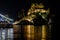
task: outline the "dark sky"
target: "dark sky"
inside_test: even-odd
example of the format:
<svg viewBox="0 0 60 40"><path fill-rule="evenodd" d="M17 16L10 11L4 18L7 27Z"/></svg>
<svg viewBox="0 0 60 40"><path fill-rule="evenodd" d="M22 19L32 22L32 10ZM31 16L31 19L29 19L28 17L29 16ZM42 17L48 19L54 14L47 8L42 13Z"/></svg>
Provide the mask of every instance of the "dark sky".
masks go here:
<svg viewBox="0 0 60 40"><path fill-rule="evenodd" d="M18 10L19 1L7 0L8 1L4 0L0 0L0 11L4 14L8 14L8 15L13 17L17 15L15 14L19 11Z"/></svg>
<svg viewBox="0 0 60 40"><path fill-rule="evenodd" d="M8 14L11 18L17 19L16 18L18 14L19 11L20 13L21 9L28 9L31 3L34 2L42 2L47 5L51 8L51 12L52 10L56 11L54 9L56 8L54 7L56 4L55 5L56 1L51 1L53 0L49 1L45 0L46 1L41 1L37 0L39 1L35 0L37 1L33 0L32 1L30 0L0 0L0 13L4 14Z"/></svg>
<svg viewBox="0 0 60 40"><path fill-rule="evenodd" d="M26 9L26 5L29 3L27 1L19 0L21 1L17 0L0 0L0 13L4 14L8 14L10 17L15 18L17 17L18 13L19 12L20 12L22 8L25 9Z"/></svg>

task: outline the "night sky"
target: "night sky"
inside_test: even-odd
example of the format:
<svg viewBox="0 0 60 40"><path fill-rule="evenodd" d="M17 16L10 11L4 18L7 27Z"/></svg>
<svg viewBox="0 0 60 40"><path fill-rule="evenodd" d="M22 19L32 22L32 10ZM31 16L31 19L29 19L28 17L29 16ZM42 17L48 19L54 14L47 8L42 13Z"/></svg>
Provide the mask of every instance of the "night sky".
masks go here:
<svg viewBox="0 0 60 40"><path fill-rule="evenodd" d="M17 0L0 0L0 13L3 14L8 14L9 16L10 17L16 19L18 14L19 13L20 13L22 9L23 9L27 10L25 12L27 11L31 4L31 3L38 2L42 2L50 7L52 12L57 11L55 9L55 5L56 1L50 1L44 0L46 1L41 1L37 0L39 1L35 0L37 1L33 0L32 1L30 0L19 0L21 1Z"/></svg>

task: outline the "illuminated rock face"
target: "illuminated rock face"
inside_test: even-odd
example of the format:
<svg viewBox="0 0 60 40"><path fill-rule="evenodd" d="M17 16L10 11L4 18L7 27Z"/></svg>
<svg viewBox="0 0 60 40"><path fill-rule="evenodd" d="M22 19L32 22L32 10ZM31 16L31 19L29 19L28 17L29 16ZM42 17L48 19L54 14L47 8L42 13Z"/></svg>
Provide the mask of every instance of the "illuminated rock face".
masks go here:
<svg viewBox="0 0 60 40"><path fill-rule="evenodd" d="M41 3L40 6L37 4L35 5L34 3L32 7L31 5L31 7L28 11L27 16L23 17L22 20L17 21L16 24L21 23L19 24L20 26L17 25L14 26L14 32L17 33L17 34L14 34L15 39L16 38L21 38L25 40L47 40L48 39L49 31L49 27L46 25L48 24L46 19L48 18L46 18L49 13L49 9L47 10L44 9L44 5L43 7ZM22 35L21 33L21 37L19 37L19 34L18 33L21 31ZM21 28L21 29L19 28L22 27ZM17 30L19 29L21 30Z"/></svg>
<svg viewBox="0 0 60 40"><path fill-rule="evenodd" d="M44 5L41 3L39 4L35 3L34 5L34 2L31 6L31 7L28 11L27 15L37 15L37 14L41 16L45 21L47 17L50 12L48 7L47 9L48 10L46 10Z"/></svg>
<svg viewBox="0 0 60 40"><path fill-rule="evenodd" d="M23 31L23 36L25 40L47 40L48 38L49 31L48 28L47 23L48 25L47 18L47 17L49 13L49 7L46 11L44 8L44 5L42 4L32 4L30 9L28 11L26 18L24 19L20 22L22 26L22 31L23 29L22 33ZM29 19L30 16L31 19ZM28 19L30 20L25 20ZM32 23L31 21L32 19ZM32 17L32 15L33 15L33 16ZM28 18L28 16L29 16L29 17Z"/></svg>

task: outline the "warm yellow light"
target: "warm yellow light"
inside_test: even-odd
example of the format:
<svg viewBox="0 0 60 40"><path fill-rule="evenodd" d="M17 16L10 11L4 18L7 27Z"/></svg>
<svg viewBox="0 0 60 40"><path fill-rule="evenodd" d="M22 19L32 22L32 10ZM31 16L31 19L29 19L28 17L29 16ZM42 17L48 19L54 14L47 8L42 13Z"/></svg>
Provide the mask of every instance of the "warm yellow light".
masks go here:
<svg viewBox="0 0 60 40"><path fill-rule="evenodd" d="M33 39L34 40L34 25L26 25L25 28L25 35L26 33L25 37L27 37L27 40Z"/></svg>
<svg viewBox="0 0 60 40"><path fill-rule="evenodd" d="M42 25L42 39L40 40L46 40L46 34L47 36L46 32L48 30L46 28L47 26L46 25Z"/></svg>

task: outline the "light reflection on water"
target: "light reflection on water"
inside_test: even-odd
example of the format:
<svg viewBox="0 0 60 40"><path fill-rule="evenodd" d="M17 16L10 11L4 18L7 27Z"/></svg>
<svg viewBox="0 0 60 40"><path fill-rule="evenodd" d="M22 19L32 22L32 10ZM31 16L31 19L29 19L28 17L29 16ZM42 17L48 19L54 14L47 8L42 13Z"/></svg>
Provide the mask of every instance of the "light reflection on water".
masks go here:
<svg viewBox="0 0 60 40"><path fill-rule="evenodd" d="M24 28L24 36L25 40L47 40L47 38L48 36L47 37L48 33L47 29L48 29L46 25L38 26L29 25L25 25Z"/></svg>
<svg viewBox="0 0 60 40"><path fill-rule="evenodd" d="M6 29L0 28L0 40L13 40L13 28L4 28Z"/></svg>

